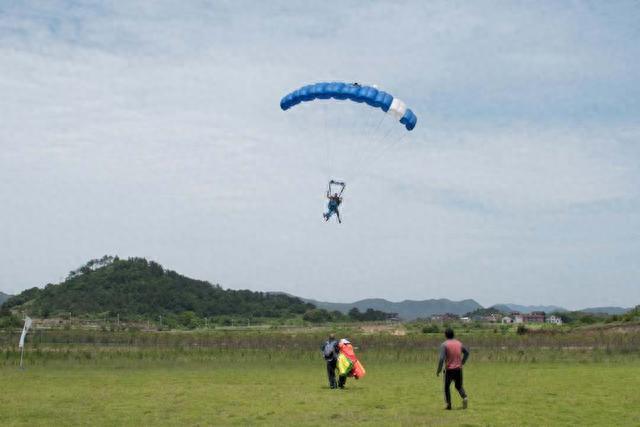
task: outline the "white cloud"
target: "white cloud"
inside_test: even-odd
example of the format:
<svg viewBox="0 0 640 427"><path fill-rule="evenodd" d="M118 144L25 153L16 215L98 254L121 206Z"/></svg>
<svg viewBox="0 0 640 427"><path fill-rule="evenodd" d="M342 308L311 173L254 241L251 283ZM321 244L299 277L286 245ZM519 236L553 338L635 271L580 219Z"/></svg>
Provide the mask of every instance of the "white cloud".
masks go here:
<svg viewBox="0 0 640 427"><path fill-rule="evenodd" d="M638 59L637 5L621 3L608 7L544 3L526 9L491 3L409 2L377 4L366 8L357 3L308 6L289 3L59 2L32 5L14 4L0 8L0 186L2 234L0 289L11 292L55 280L88 258L109 253L150 257L182 272L233 287L286 291L312 297L343 300L369 296L393 298L474 297L485 303L507 300L575 305L624 304L640 296L634 286L639 271L629 261L640 252L638 192ZM360 179L349 183L342 227L321 223L325 174L322 147L299 135L289 113L278 110L279 97L305 82L332 78L377 83L404 99L420 116L412 142L390 152ZM339 142L347 153L354 142L351 133Z"/></svg>

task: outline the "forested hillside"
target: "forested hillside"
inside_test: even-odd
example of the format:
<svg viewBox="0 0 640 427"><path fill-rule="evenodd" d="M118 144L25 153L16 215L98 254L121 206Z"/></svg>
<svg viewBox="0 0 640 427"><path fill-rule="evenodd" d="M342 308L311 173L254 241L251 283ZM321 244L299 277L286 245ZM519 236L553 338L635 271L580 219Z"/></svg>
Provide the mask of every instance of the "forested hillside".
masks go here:
<svg viewBox="0 0 640 427"><path fill-rule="evenodd" d="M163 268L160 264L141 258L120 259L116 257L105 257L99 260L93 260L71 273L65 281L59 284L47 284L44 289L36 288L28 289L6 301L4 309L16 309L38 317L50 317L71 313L79 315L118 314L122 316L154 317L160 315L193 312L197 317L233 316L270 318L275 317L284 318L298 316L316 307L297 298L281 294L273 294L240 290L229 290L202 280L195 280Z"/></svg>

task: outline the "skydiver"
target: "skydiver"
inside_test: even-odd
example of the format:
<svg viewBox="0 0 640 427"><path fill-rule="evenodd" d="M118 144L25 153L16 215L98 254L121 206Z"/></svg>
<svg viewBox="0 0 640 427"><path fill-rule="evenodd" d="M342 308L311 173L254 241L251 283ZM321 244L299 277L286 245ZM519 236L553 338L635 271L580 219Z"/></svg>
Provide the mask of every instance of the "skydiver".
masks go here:
<svg viewBox="0 0 640 427"><path fill-rule="evenodd" d="M339 210L339 206L342 202L342 198L341 196L344 190L346 185L342 182L338 182L331 180L327 191L326 196L329 200L328 205L328 212L323 214L325 222L329 220L331 216L335 213L339 223L341 223L341 220ZM340 193L335 192L332 196L331 192L332 190L331 185L333 184L342 186Z"/></svg>

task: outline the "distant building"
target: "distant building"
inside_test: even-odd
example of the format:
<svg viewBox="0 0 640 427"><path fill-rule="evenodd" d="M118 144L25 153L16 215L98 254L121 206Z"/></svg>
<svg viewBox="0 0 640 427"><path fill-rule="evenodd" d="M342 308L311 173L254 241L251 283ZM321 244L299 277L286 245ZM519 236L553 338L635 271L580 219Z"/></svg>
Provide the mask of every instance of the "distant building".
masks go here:
<svg viewBox="0 0 640 427"><path fill-rule="evenodd" d="M546 313L541 311L534 311L532 312L527 314L523 314L523 322L526 323L544 323L545 321Z"/></svg>
<svg viewBox="0 0 640 427"><path fill-rule="evenodd" d="M445 313L447 314L436 314L431 316L431 321L434 322L444 323L451 322L455 322L460 320L460 317L457 315L449 313Z"/></svg>
<svg viewBox="0 0 640 427"><path fill-rule="evenodd" d="M401 319L398 313L386 313L386 320L389 321L396 322L401 321Z"/></svg>
<svg viewBox="0 0 640 427"><path fill-rule="evenodd" d="M483 321L486 322L492 323L496 323L500 321L500 317L498 314L492 313L492 314L485 316L484 315Z"/></svg>
<svg viewBox="0 0 640 427"><path fill-rule="evenodd" d="M517 324L532 323L544 323L546 318L545 312L537 311L533 311L535 312L528 313L512 312L509 317L512 319L512 322L506 321L503 320L503 323L513 323Z"/></svg>
<svg viewBox="0 0 640 427"><path fill-rule="evenodd" d="M546 322L552 324L558 325L562 325L563 322L561 316L551 315L550 316L546 318Z"/></svg>
<svg viewBox="0 0 640 427"><path fill-rule="evenodd" d="M460 321L464 323L468 323L472 320L468 317L460 317Z"/></svg>
<svg viewBox="0 0 640 427"><path fill-rule="evenodd" d="M503 316L501 320L502 324L509 324L513 323L514 319L508 316Z"/></svg>

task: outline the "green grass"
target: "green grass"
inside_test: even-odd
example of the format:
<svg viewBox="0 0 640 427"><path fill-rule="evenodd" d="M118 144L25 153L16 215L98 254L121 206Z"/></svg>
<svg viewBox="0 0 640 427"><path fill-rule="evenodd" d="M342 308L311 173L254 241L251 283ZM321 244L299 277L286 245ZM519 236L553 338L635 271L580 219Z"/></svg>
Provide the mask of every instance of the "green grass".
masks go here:
<svg viewBox="0 0 640 427"><path fill-rule="evenodd" d="M331 424L354 425L640 425L640 395L637 390L640 377L640 362L635 356L612 362L474 362L472 358L465 372L465 385L470 397L470 409L460 410L460 401L452 386L454 411L443 411L442 378L436 378L434 363L368 361L362 354L368 375L360 381L349 380L346 390L329 390L326 384L324 363L305 360L272 362L257 360L235 363L213 360L205 363L186 360L137 363L128 359L83 364L70 360L32 366L23 371L7 365L0 367L0 425L327 425Z"/></svg>

